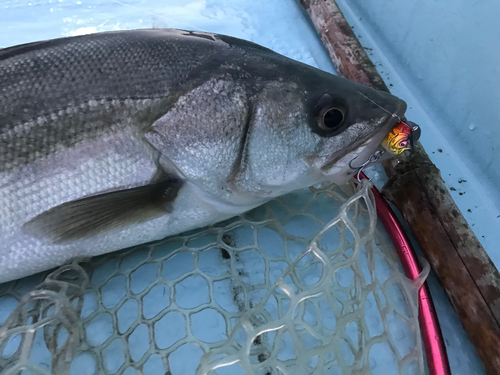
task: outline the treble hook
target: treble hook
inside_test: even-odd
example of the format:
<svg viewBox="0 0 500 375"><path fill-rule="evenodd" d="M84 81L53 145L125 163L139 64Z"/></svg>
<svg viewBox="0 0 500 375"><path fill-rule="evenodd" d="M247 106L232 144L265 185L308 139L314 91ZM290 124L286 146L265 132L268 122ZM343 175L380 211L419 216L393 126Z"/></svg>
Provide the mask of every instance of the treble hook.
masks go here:
<svg viewBox="0 0 500 375"><path fill-rule="evenodd" d="M359 156L355 156L348 164L350 168L357 171L356 179L361 183L360 174L369 164L374 163L377 161L384 152L379 150L380 151L377 151L369 157L367 161L364 162L361 166L357 167L356 168L352 166L352 162ZM369 179L370 181L373 179Z"/></svg>

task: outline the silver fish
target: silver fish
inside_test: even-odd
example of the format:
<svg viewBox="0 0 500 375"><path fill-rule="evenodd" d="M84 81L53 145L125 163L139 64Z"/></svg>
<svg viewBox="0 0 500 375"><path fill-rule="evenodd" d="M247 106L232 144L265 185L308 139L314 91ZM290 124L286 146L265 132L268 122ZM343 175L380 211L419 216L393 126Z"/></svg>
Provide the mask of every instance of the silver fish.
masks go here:
<svg viewBox="0 0 500 375"><path fill-rule="evenodd" d="M351 159L367 160L396 123L406 110L406 104L398 98L343 79L287 58L253 43L217 34L166 29L111 32L32 43L0 50L0 283L59 266L77 256L93 256L125 248L217 222L245 212L277 196L327 180L340 184L351 178L354 171L348 166Z"/></svg>

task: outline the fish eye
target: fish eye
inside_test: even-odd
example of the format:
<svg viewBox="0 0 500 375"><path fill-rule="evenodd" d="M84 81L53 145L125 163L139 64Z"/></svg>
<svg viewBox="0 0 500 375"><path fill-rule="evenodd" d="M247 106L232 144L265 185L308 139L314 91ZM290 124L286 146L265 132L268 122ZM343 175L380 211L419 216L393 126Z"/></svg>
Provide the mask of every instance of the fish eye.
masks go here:
<svg viewBox="0 0 500 375"><path fill-rule="evenodd" d="M320 128L329 132L332 132L336 130L344 123L345 117L345 110L340 107L329 107L322 111L321 111L320 115L318 119L318 124Z"/></svg>
<svg viewBox="0 0 500 375"><path fill-rule="evenodd" d="M349 120L348 111L348 104L338 97L333 96L328 93L326 93L321 96L313 110L314 120L314 124L311 124L314 132L315 132L321 136L329 137L337 135L348 127L348 118Z"/></svg>

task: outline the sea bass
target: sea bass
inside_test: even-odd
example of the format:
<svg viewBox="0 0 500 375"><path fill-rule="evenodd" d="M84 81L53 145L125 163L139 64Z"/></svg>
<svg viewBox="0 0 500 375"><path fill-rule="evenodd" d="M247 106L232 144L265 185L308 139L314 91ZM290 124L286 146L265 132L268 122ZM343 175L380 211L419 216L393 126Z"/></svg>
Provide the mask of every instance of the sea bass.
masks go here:
<svg viewBox="0 0 500 375"><path fill-rule="evenodd" d="M93 256L129 247L221 221L249 210L275 197L328 180L341 185L355 172L348 164L355 158L361 162L370 157L406 110L406 104L396 97L335 76L285 57L251 42L217 34L167 29L110 32L32 43L0 50L0 283L59 266L77 256Z"/></svg>

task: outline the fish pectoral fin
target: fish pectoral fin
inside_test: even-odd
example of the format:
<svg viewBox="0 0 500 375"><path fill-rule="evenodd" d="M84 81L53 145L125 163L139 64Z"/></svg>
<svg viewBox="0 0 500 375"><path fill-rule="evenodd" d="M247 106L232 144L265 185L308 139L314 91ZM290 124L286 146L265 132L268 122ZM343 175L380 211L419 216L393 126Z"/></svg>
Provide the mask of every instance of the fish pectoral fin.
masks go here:
<svg viewBox="0 0 500 375"><path fill-rule="evenodd" d="M141 223L161 216L172 211L172 203L175 199L183 183L178 177L167 177L158 182L143 186L91 196L62 204L40 214L23 225L22 232L39 239L48 240L56 244L87 238L113 229L123 227L135 223Z"/></svg>

